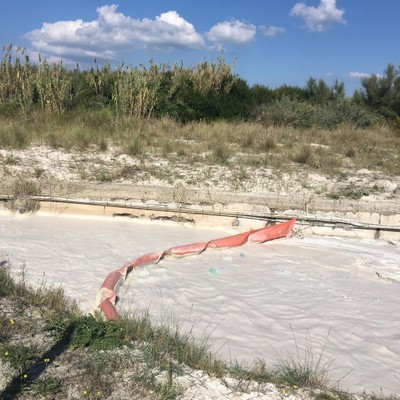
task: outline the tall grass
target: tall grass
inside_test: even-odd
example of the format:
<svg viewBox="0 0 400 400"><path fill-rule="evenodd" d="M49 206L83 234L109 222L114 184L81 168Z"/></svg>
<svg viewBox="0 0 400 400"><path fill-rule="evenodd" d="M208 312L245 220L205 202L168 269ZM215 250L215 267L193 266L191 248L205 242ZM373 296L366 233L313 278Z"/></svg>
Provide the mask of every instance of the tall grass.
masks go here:
<svg viewBox="0 0 400 400"><path fill-rule="evenodd" d="M30 285L27 281L24 266L18 274L12 274L10 262L5 257L0 254L0 298L9 298L19 307L31 306L40 308L46 311L49 317L61 316L71 312L76 313L77 308L76 304L65 297L62 287L48 287L43 281L40 285L34 286Z"/></svg>
<svg viewBox="0 0 400 400"><path fill-rule="evenodd" d="M152 61L146 66L137 67L121 65L113 71L109 62L100 67L97 63L86 71L81 71L78 64L74 70L65 68L62 62L50 64L39 55L38 60L32 62L25 48L18 47L14 48L11 44L3 48L3 57L0 63L0 114L19 114L27 117L36 112L47 114L62 114L68 111L84 108L85 109L111 108L121 116L134 116L144 118L153 117L157 111L159 116L166 115L173 115L185 118L181 111L185 110L199 117L205 116L201 109L206 108L208 94L228 93L236 79L232 72L233 67L226 64L222 58L210 63L206 61L191 67L180 65L157 65ZM200 96L205 104L196 104Z"/></svg>
<svg viewBox="0 0 400 400"><path fill-rule="evenodd" d="M339 173L342 167L358 169L365 168L391 174L400 174L400 164L397 151L400 147L400 137L397 132L387 127L366 129L344 126L331 130L312 128L304 130L287 127L265 127L262 123L248 122L192 122L183 125L169 118L142 118L135 116L119 116L107 108L83 112L78 110L61 115L56 114L46 115L39 114L32 118L19 120L12 117L5 117L0 120L0 146L11 151L25 148L32 145L46 145L50 147L81 151L104 151L112 148L121 153L140 158L146 154L182 162L205 161L213 164L240 166L268 166L284 170L296 168L296 164L308 168L331 174ZM3 164L7 164L7 160L3 158Z"/></svg>
<svg viewBox="0 0 400 400"><path fill-rule="evenodd" d="M156 106L161 85L161 75L157 66L152 61L148 70L144 67L138 68L130 68L118 67L114 81L114 86L112 96L117 112L125 115L143 117L152 117Z"/></svg>

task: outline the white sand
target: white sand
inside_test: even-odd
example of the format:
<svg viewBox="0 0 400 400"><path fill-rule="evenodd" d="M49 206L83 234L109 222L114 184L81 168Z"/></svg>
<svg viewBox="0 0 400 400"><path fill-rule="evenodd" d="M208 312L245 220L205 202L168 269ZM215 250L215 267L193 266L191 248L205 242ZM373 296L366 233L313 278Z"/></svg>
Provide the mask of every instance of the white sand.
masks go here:
<svg viewBox="0 0 400 400"><path fill-rule="evenodd" d="M251 362L255 357L264 357L272 363L279 358L287 358L288 351L294 358L302 358L310 347L316 361L323 352L323 363L333 358L329 372L334 382L340 379L340 387L354 391L370 390L400 393L400 250L383 241L309 237L304 239L289 239L225 250L210 250L201 255L178 259L167 258L159 264L140 268L132 273L120 291L119 310L148 309L157 319L178 318L184 329L191 329L197 337L209 336L210 342L221 355ZM67 294L76 298L87 310L106 274L128 260L148 252L162 250L172 246L224 236L232 232L213 229L201 229L157 223L146 223L116 219L86 219L42 216L20 217L0 216L0 253L7 253L17 270L20 262L25 262L29 278L38 282L44 274L47 283L62 284Z"/></svg>

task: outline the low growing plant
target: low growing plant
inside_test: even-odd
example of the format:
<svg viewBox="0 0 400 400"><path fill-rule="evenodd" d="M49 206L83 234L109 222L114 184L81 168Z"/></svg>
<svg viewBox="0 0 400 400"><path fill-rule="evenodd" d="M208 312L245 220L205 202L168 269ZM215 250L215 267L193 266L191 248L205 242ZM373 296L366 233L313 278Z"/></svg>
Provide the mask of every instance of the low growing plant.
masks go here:
<svg viewBox="0 0 400 400"><path fill-rule="evenodd" d="M59 378L55 377L47 377L45 378L41 378L35 381L31 386L35 393L41 396L55 395L61 391L61 381Z"/></svg>
<svg viewBox="0 0 400 400"><path fill-rule="evenodd" d="M56 318L51 322L46 325L45 329L51 332L56 339L61 340L70 337L69 341L70 347L74 349L79 348L87 348L90 350L108 350L121 347L129 344L125 339L125 330L122 324L111 321L104 321L89 315L64 319Z"/></svg>
<svg viewBox="0 0 400 400"><path fill-rule="evenodd" d="M15 370L20 374L29 367L31 366L36 359L38 354L36 348L32 346L28 346L21 344L10 344L6 344L0 345L0 353L4 362L6 362L9 366Z"/></svg>

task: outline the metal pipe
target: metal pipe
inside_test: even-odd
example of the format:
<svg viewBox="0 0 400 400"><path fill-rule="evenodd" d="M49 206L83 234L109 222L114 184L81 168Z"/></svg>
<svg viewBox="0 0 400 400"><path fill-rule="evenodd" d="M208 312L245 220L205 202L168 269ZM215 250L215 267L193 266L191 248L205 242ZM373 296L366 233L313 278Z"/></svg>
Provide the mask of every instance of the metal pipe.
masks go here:
<svg viewBox="0 0 400 400"><path fill-rule="evenodd" d="M300 222L314 223L323 226L327 226L322 224L328 224L338 226L343 225L350 228L357 229L374 230L400 232L400 226L393 225L373 224L350 220L342 218L315 216L296 214L260 213L231 212L192 208L192 207L183 205L173 206L165 204L148 204L127 202L115 201L82 199L53 196L29 196L29 200L73 204L88 205L108 207L114 207L141 210L191 214L228 217L232 217L271 221L280 221L289 220L295 218ZM13 199L13 196L7 195L0 195L0 201L8 201Z"/></svg>

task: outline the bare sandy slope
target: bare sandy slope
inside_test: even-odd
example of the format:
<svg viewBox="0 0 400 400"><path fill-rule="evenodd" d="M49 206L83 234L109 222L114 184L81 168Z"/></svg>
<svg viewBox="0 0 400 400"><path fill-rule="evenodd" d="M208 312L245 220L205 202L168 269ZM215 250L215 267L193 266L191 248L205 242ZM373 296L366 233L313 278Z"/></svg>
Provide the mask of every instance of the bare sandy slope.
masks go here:
<svg viewBox="0 0 400 400"><path fill-rule="evenodd" d="M31 178L39 185L41 193L47 195L59 195L100 199L155 201L162 203L170 203L231 206L239 203L254 206L265 211L295 210L312 213L319 211L326 212L373 212L391 214L400 214L400 176L386 176L377 171L344 169L339 175L332 176L321 173L317 170L307 170L305 166L295 165L281 170L238 166L233 163L229 165L187 164L174 162L148 155L139 159L118 153L117 149L110 149L106 152L90 151L81 152L67 151L40 146L22 150L8 150L0 149L0 163L4 166L0 171L0 194L12 194L15 177Z"/></svg>

